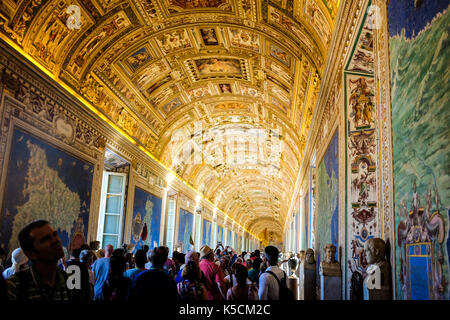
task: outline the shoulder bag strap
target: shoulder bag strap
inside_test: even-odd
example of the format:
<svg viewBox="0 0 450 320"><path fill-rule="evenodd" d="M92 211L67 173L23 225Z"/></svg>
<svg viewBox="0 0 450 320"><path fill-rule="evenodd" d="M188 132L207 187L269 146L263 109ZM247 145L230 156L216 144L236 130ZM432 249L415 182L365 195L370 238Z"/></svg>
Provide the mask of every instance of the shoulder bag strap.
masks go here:
<svg viewBox="0 0 450 320"><path fill-rule="evenodd" d="M266 273L271 274L276 280L279 285L280 287L281 285L281 283L277 276L271 271L266 271Z"/></svg>

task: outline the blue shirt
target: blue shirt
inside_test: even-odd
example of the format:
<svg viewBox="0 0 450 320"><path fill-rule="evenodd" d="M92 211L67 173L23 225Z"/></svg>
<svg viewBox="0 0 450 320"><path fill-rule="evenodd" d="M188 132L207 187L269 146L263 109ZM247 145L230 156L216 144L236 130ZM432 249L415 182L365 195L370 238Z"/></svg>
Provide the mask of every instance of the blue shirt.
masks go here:
<svg viewBox="0 0 450 320"><path fill-rule="evenodd" d="M138 268L134 268L132 269L126 270L123 274L123 276L130 279L131 280L133 280L135 276L145 270L142 270Z"/></svg>
<svg viewBox="0 0 450 320"><path fill-rule="evenodd" d="M178 283L183 281L184 280L182 276L182 273L184 266L185 265L181 266L179 271L176 276L175 282L178 284Z"/></svg>
<svg viewBox="0 0 450 320"><path fill-rule="evenodd" d="M108 258L101 258L96 260L92 266L92 270L94 273L95 277L94 296L94 300L99 300L103 299L102 291L103 285L107 279L108 277L110 265L110 259Z"/></svg>

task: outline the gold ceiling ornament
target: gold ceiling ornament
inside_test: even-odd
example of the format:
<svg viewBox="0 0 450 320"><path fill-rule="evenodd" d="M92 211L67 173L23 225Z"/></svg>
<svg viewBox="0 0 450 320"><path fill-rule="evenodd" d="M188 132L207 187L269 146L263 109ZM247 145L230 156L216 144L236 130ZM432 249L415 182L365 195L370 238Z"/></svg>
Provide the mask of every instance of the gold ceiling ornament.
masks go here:
<svg viewBox="0 0 450 320"><path fill-rule="evenodd" d="M184 181L203 194L232 218L257 235L267 227L275 234L280 234L288 212L288 204L291 197L311 124L339 2L335 0L209 0L199 1L177 0L79 0L19 1L5 0L0 7L0 36L101 117L152 157L177 174Z"/></svg>

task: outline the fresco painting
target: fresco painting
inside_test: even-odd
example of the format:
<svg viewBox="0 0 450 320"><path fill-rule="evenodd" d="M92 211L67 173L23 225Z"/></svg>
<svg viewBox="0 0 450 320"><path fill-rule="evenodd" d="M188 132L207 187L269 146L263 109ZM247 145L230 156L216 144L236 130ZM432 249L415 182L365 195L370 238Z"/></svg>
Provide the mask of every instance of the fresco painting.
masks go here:
<svg viewBox="0 0 450 320"><path fill-rule="evenodd" d="M216 33L215 29L213 28L201 28L200 31L203 41L205 45L218 45L219 43Z"/></svg>
<svg viewBox="0 0 450 320"><path fill-rule="evenodd" d="M181 29L179 30L175 30L171 32L156 37L156 41L158 44L161 50L165 55L179 50L183 50L188 49L193 47L190 39L188 35L186 30Z"/></svg>
<svg viewBox="0 0 450 320"><path fill-rule="evenodd" d="M242 71L241 70L240 60L236 59L226 58L207 58L205 59L199 59L195 60L195 64L198 70L200 75L206 75L218 73L237 74L241 75Z"/></svg>
<svg viewBox="0 0 450 320"><path fill-rule="evenodd" d="M160 233L161 212L162 208L162 199L159 198L139 188L135 188L134 199L132 225L131 234L131 238L130 242L135 245L134 250L141 249L144 244L145 244L152 248L159 245ZM146 229L146 232L143 230Z"/></svg>
<svg viewBox="0 0 450 320"><path fill-rule="evenodd" d="M231 86L230 84L221 84L223 83L219 84L219 86L221 93L230 93L231 95L232 91Z"/></svg>
<svg viewBox="0 0 450 320"><path fill-rule="evenodd" d="M235 47L241 48L254 51L259 52L260 44L259 35L246 31L248 30L230 28L229 30L231 45Z"/></svg>
<svg viewBox="0 0 450 320"><path fill-rule="evenodd" d="M127 58L126 61L133 71L134 71L143 65L147 62L152 59L152 58L146 47L143 47L136 51Z"/></svg>
<svg viewBox="0 0 450 320"><path fill-rule="evenodd" d="M7 172L5 190L1 214L0 239L0 244L6 251L8 261L12 251L19 247L18 236L21 229L28 223L34 220L43 219L49 221L60 237L66 252L70 253L74 249L79 248L82 244L87 242L87 236L90 211L91 192L93 180L94 166L19 129L15 128L13 133L11 150Z"/></svg>
<svg viewBox="0 0 450 320"><path fill-rule="evenodd" d="M450 185L450 148L448 142L450 134L448 123L449 115L450 91L448 75L448 66L450 62L450 47L448 43L448 34L450 22L450 14L447 1L434 1L412 2L394 0L389 3L388 11L389 19L389 40L391 83L394 178L396 268L395 272L396 276L397 299L449 299L449 250L448 246L450 193L448 186Z"/></svg>
<svg viewBox="0 0 450 320"><path fill-rule="evenodd" d="M377 113L375 97L375 87L373 59L374 55L373 36L373 29L375 25L374 16L370 14L369 5L357 38L353 45L352 54L347 64L344 76L345 80L346 140L346 202L347 230L346 249L347 253L346 262L346 274L347 298L354 299L354 292L351 288L351 280L356 276L366 277L366 272L368 265L364 249L365 242L371 238L380 237L380 231L378 217L378 197L379 193L377 179Z"/></svg>
<svg viewBox="0 0 450 320"><path fill-rule="evenodd" d="M169 75L168 75L154 83L147 89L148 94L151 94L164 85L172 80L172 77Z"/></svg>
<svg viewBox="0 0 450 320"><path fill-rule="evenodd" d="M178 97L165 105L164 104L163 109L167 114L179 107L182 104Z"/></svg>
<svg viewBox="0 0 450 320"><path fill-rule="evenodd" d="M272 57L273 57L284 64L288 67L290 67L292 57L291 59L291 57L287 52L275 45L271 44L270 47L270 53Z"/></svg>
<svg viewBox="0 0 450 320"><path fill-rule="evenodd" d="M227 1L225 0L205 0L201 1L179 0L168 0L169 4L172 5L180 7L184 9L193 9L210 8L214 8L218 7L223 4L227 3Z"/></svg>

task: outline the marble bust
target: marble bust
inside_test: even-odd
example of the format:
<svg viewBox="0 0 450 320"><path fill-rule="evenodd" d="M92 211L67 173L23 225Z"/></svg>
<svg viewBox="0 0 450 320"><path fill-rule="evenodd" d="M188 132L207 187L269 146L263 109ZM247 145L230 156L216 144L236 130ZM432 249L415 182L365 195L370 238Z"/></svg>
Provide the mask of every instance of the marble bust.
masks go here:
<svg viewBox="0 0 450 320"><path fill-rule="evenodd" d="M305 252L306 251L302 250L297 253L297 257L300 263L303 263L304 261L305 256Z"/></svg>
<svg viewBox="0 0 450 320"><path fill-rule="evenodd" d="M324 248L325 257L323 261L320 263L320 274L326 276L336 276L340 277L341 275L341 271L340 262L336 261L334 257L336 252L336 247L332 244L327 244Z"/></svg>
<svg viewBox="0 0 450 320"><path fill-rule="evenodd" d="M309 247L306 251L305 255L304 264L304 268L307 269L315 269L316 267L316 265L314 257L314 250L310 248Z"/></svg>
<svg viewBox="0 0 450 320"><path fill-rule="evenodd" d="M295 271L297 270L298 264L297 260L293 255L288 261L288 265L290 273L290 277L295 276Z"/></svg>
<svg viewBox="0 0 450 320"><path fill-rule="evenodd" d="M385 258L385 249L386 245L383 239L377 238L373 238L366 241L364 248L366 259L368 266L366 272L367 275L364 281L364 287L370 291L369 297L365 297L365 299L373 300L386 299L390 299L390 264Z"/></svg>
<svg viewBox="0 0 450 320"><path fill-rule="evenodd" d="M300 294L302 300L316 300L316 263L314 257L314 250L309 247L306 251L304 259L301 265L300 276L301 285Z"/></svg>

